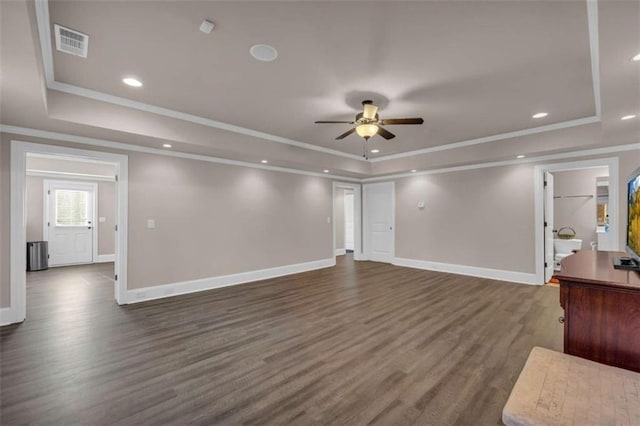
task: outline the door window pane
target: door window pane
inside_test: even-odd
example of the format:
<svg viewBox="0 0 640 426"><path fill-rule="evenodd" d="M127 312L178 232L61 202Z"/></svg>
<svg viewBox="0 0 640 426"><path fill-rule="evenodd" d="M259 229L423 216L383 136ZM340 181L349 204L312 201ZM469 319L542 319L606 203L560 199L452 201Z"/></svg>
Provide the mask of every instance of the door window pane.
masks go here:
<svg viewBox="0 0 640 426"><path fill-rule="evenodd" d="M88 215L88 191L62 190L55 190L55 220L56 226L83 226L87 225Z"/></svg>

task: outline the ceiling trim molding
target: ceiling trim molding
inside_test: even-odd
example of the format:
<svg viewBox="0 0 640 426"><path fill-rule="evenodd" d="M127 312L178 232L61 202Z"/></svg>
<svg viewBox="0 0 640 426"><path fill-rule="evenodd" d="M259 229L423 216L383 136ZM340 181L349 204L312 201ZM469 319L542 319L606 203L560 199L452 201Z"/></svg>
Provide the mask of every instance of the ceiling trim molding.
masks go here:
<svg viewBox="0 0 640 426"><path fill-rule="evenodd" d="M43 64L46 87L49 88L54 81L53 57L49 9L47 0L35 0L35 9L38 32Z"/></svg>
<svg viewBox="0 0 640 426"><path fill-rule="evenodd" d="M531 135L555 130L595 123L600 121L599 117L593 116L538 127L516 131L469 140L412 151L370 159L371 162L378 162L426 154L460 148L502 140Z"/></svg>
<svg viewBox="0 0 640 426"><path fill-rule="evenodd" d="M599 54L598 5L597 0L587 0L587 8L588 28L592 78L594 95L595 111L595 116L601 119L601 95L600 91Z"/></svg>
<svg viewBox="0 0 640 426"><path fill-rule="evenodd" d="M307 149L360 161L368 161L361 156L307 143L285 138L275 135L242 127L198 116L132 100L60 82L52 81L49 85L49 89L129 108L162 116L226 131Z"/></svg>
<svg viewBox="0 0 640 426"><path fill-rule="evenodd" d="M598 9L598 0L586 0L588 24L589 43L595 108L595 116L587 117L526 129L451 143L423 149L381 156L367 160L361 156L303 142L215 120L162 107L144 103L56 81L54 73L49 10L49 0L35 0L36 19L42 55L46 85L48 89L109 103L209 127L285 144L328 154L361 161L378 162L460 148L507 139L593 123L601 121L601 106L599 62Z"/></svg>
<svg viewBox="0 0 640 426"><path fill-rule="evenodd" d="M166 150L135 145L101 139L72 135L61 133L15 126L0 124L0 132L5 133L74 143L91 146L123 150L125 151L145 153L185 159L204 161L213 163L288 173L332 179L339 179L352 182L360 182L360 178L354 178L318 172L313 172L297 169L261 164L257 164L249 162L225 159L217 157Z"/></svg>
<svg viewBox="0 0 640 426"><path fill-rule="evenodd" d="M545 155L522 159L491 162L428 170L414 173L406 172L384 176L360 179L362 183L376 182L401 178L429 175L479 169L524 164L564 159L598 155L605 155L620 152L640 150L640 143L635 144L619 145L615 146L585 150Z"/></svg>
<svg viewBox="0 0 640 426"><path fill-rule="evenodd" d="M0 133L19 135L53 140L127 151L153 154L179 158L204 161L213 163L266 170L340 180L347 182L366 183L410 177L505 166L555 160L597 155L605 155L620 152L640 150L640 143L629 144L552 154L522 159L488 162L468 165L427 170L414 173L406 172L367 178L355 178L338 175L312 172L297 169L287 168L219 158L210 156L170 151L136 145L131 145L124 143L35 129L0 124Z"/></svg>
<svg viewBox="0 0 640 426"><path fill-rule="evenodd" d="M78 173L74 172L67 172L44 170L30 169L26 169L26 175L29 176L42 177L65 178L83 180L106 181L111 182L115 182L115 176L98 175Z"/></svg>

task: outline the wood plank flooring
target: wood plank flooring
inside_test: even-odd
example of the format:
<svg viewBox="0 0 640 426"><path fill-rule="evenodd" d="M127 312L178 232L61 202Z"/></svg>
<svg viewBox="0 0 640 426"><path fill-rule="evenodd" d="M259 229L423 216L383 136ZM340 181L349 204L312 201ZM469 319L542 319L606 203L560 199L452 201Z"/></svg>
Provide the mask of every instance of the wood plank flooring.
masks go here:
<svg viewBox="0 0 640 426"><path fill-rule="evenodd" d="M147 424L284 424L307 425L341 424L500 425L501 410L532 346L562 350L562 327L556 320L561 314L557 288L530 286L411 269L370 262L353 262L349 256L340 256L336 267L259 282L133 305L118 307L113 300L112 264L53 269L28 275L28 321L0 329L0 423L6 425L31 423L46 424L136 425Z"/></svg>

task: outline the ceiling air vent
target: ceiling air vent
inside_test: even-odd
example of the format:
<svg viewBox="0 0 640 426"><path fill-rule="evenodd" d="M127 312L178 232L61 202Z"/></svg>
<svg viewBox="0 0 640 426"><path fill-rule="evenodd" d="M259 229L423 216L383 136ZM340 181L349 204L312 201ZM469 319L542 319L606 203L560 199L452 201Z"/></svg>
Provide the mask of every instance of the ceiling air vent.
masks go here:
<svg viewBox="0 0 640 426"><path fill-rule="evenodd" d="M87 57L89 36L74 30L55 24L54 27L55 31L56 47L59 51L86 58Z"/></svg>

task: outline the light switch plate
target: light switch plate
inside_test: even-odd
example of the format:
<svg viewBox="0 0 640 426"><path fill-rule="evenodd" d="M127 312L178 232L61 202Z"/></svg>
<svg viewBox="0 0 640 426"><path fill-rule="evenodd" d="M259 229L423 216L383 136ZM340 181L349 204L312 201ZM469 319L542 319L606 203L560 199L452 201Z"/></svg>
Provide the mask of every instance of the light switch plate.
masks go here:
<svg viewBox="0 0 640 426"><path fill-rule="evenodd" d="M105 223L106 221L106 217L99 217L99 222L101 223Z"/></svg>
<svg viewBox="0 0 640 426"><path fill-rule="evenodd" d="M154 219L148 219L147 224L147 228L150 229L154 229L156 228L156 224Z"/></svg>

